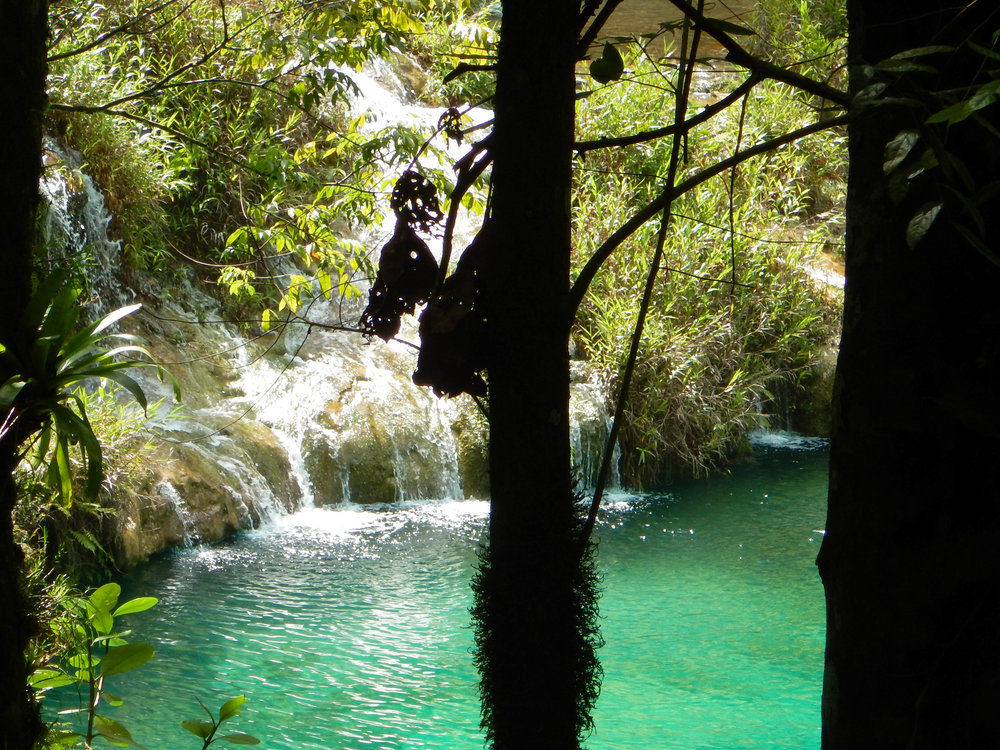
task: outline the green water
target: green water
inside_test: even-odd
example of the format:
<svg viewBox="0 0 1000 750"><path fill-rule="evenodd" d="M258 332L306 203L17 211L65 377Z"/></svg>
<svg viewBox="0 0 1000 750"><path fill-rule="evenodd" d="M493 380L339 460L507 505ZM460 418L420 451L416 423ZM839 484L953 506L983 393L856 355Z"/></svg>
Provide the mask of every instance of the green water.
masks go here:
<svg viewBox="0 0 1000 750"><path fill-rule="evenodd" d="M235 694L246 693L251 701L231 728L256 734L270 750L344 749L481 748L475 674L470 660L469 581L487 506L477 502L453 502L377 510L309 510L219 546L178 552L143 566L123 582L127 596L154 595L162 600L154 610L130 617L133 637L155 644L157 659L142 669L109 680L109 688L125 696L126 705L106 711L130 727L137 741L154 750L199 746L179 725L181 719L198 717L197 697L214 707ZM813 564L825 516L826 452L813 441L760 450L755 462L735 469L731 477L680 484L667 496L612 496L600 532L600 565L604 578L602 659L606 675L589 749L600 750L743 748L818 748L823 635L822 590Z"/></svg>

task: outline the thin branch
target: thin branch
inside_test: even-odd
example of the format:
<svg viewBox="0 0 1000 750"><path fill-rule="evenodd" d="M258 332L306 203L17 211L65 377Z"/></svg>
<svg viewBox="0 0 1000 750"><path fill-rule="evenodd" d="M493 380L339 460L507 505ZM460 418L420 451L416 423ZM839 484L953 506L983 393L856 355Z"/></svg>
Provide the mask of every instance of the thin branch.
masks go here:
<svg viewBox="0 0 1000 750"><path fill-rule="evenodd" d="M740 151L695 174L676 186L667 188L656 198L634 214L630 219L611 235L604 242L593 254L581 270L570 291L569 300L569 321L574 318L581 302L600 267L621 244L655 215L676 198L693 189L709 179L747 160L809 135L846 124L850 116L845 114L834 118L806 126Z"/></svg>
<svg viewBox="0 0 1000 750"><path fill-rule="evenodd" d="M442 241L442 252L438 275L434 287L438 287L444 282L450 261L454 231L461 200L475 182L492 162L492 155L489 151L489 146L493 136L488 136L473 146L467 154L462 157L456 165L459 171L455 186L449 198L449 209ZM476 155L485 151L486 155L476 161Z"/></svg>
<svg viewBox="0 0 1000 750"><path fill-rule="evenodd" d="M132 27L140 21L151 16L175 3L180 0L166 0L160 5L147 9L140 14L98 36L90 42L76 48L60 53L49 56L46 61L50 63L82 54L102 44L116 35L124 33L138 33L130 31Z"/></svg>
<svg viewBox="0 0 1000 750"><path fill-rule="evenodd" d="M684 0L670 0L685 16L695 22L697 27L703 29L727 50L726 60L736 65L758 73L763 76L785 83L835 103L846 108L851 101L848 93L753 56L709 18Z"/></svg>
<svg viewBox="0 0 1000 750"><path fill-rule="evenodd" d="M647 275L627 358L622 376L611 426L603 453L594 493L588 515L581 532L581 556L588 547L609 475L611 462L623 418L627 399L638 358L638 354L657 276L661 267L667 231L671 218L672 200L664 205L656 245ZM700 35L696 26L691 42L689 59L678 68L677 90L679 94L675 102L674 122L679 126L685 121L691 82ZM672 186L676 178L682 158L682 138L673 138L666 184ZM685 25L681 48L681 55L687 55L687 25ZM699 0L699 7L703 6L704 0Z"/></svg>
<svg viewBox="0 0 1000 750"><path fill-rule="evenodd" d="M488 64L474 64L461 62L449 73L443 78L442 83L446 84L460 76L466 73L484 71L496 71L496 65L492 63Z"/></svg>
<svg viewBox="0 0 1000 750"><path fill-rule="evenodd" d="M675 123L663 127L626 136L597 139L575 143L574 150L580 154L599 149L629 146L653 140L677 133L686 133L698 125L708 120L734 103L749 92L763 77L754 71L750 76L728 95L716 102L703 108L700 112L679 124Z"/></svg>
<svg viewBox="0 0 1000 750"><path fill-rule="evenodd" d="M595 19L581 36L577 48L577 56L581 59L585 57L589 48L614 11L623 0L607 0Z"/></svg>

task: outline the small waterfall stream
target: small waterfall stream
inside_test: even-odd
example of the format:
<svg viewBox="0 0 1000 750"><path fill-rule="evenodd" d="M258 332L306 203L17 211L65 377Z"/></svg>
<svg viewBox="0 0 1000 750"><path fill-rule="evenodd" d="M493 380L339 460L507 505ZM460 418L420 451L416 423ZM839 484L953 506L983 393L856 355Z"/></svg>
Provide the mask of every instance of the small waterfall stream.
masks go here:
<svg viewBox="0 0 1000 750"><path fill-rule="evenodd" d="M159 438L147 487L121 508L124 564L141 560L162 549L216 540L305 506L483 498L487 496L486 422L469 399L442 400L411 382L417 351L403 341L417 342L416 319L406 322L397 342L367 341L360 335L324 329L323 325L355 325L363 305L358 301L315 301L307 314L319 326L291 325L282 332L250 341L233 326L221 322L220 306L192 281L170 299L149 299L122 287L118 278L120 246L108 238L109 215L97 187L81 169L79 159L54 141L46 141L51 163L41 186L48 203L46 239L54 264L81 264L87 269L103 312L139 297L145 308L123 324L126 329L145 338L155 358L167 365L181 384L184 402L179 410L171 410L170 389L149 371L141 377L151 401L164 399L147 424ZM574 363L571 406L573 453L581 490L593 485L609 424L604 394L580 362ZM414 123L433 129L441 111L402 102L405 87L385 68L357 76L363 95L355 107L383 126L387 121ZM476 232L472 222L457 234L456 251ZM377 253L383 241L376 231L362 240Z"/></svg>

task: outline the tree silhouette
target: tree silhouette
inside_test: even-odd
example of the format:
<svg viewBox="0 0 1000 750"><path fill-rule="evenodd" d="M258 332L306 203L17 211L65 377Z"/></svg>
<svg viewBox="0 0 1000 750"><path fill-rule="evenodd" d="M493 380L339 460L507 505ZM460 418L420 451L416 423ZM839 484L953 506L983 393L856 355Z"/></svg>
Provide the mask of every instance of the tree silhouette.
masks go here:
<svg viewBox="0 0 1000 750"><path fill-rule="evenodd" d="M823 750L858 748L981 748L995 745L999 723L993 707L1000 696L1000 604L993 592L1000 559L996 538L1000 528L1000 395L996 383L1000 358L1000 260L996 250L1000 216L996 179L1000 169L1000 122L994 94L1000 62L995 51L1000 11L995 3L950 4L924 0L900 6L869 0L849 3L854 118L849 127L850 152L844 329L837 370L827 531L818 560L828 601L827 652L823 715Z"/></svg>

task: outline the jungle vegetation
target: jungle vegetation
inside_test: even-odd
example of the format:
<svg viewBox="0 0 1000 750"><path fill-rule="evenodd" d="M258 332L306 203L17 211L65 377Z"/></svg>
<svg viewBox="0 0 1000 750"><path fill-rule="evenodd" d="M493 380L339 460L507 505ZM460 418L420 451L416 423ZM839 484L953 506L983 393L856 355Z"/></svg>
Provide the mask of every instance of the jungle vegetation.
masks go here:
<svg viewBox="0 0 1000 750"><path fill-rule="evenodd" d="M111 205L135 281L165 290L180 263L213 275L248 328L293 325L311 295L358 294L357 280L375 275L375 257L343 230L381 218L387 193L425 147L426 135L395 127L372 133L344 116L352 68L394 49L466 74L433 83L427 96L455 107L441 131L457 137L467 103L492 106L493 133L475 142L456 176L442 170L421 176L417 207L431 207L425 185L483 215L485 229L451 274L445 262L418 298L472 326L421 351L427 383L447 394L481 389L473 374L488 372L491 462L495 467L489 543L476 584L485 730L495 747L578 747L599 680L591 550L574 505L566 430L570 342L623 397L616 406L630 479L652 485L674 470L706 471L739 453L741 436L759 419L757 408L809 378L809 366L836 331L836 304L807 279L812 251L840 243L844 128L850 133L854 194L848 194L847 326L836 395L830 529L820 560L834 622L825 699L824 747L857 747L857 737L882 736L880 745L973 746L990 736L988 663L996 612L980 594L996 560L967 557L969 534L991 534L997 515L989 457L994 452L993 401L966 403L968 395L985 392L996 360L993 228L995 137L995 11L979 1L955 9L924 0L900 18L858 0L845 13L834 3L763 4L757 41L743 43L743 25L704 18L701 7L678 2L686 19L603 47L590 47L615 2L504 3L499 31L482 9L464 4L231 2L48 3L37 1L2 6L5 50L25 61L0 92L11 135L3 206L11 235L0 340L12 352L20 314L45 263L31 252L38 165L22 155L39 152L43 127L82 151ZM44 414L4 434L3 553L4 640L4 747L27 747L40 730L27 693L23 652L31 627L15 575L21 565L9 518L22 492L13 481L22 441L48 423ZM732 69L699 91L700 39L712 37L726 48ZM869 696L863 666L876 656L913 669ZM860 112L848 125L840 40L848 20L854 66L849 89ZM922 378L912 377L915 346L886 346L916 328L930 352ZM921 545L923 528L936 528L947 541L940 555ZM528 511L544 520L526 539L521 521ZM939 481L924 484L916 467L938 467ZM443 332L430 318L425 345ZM895 610L878 592L899 590ZM881 298L877 320L860 312ZM530 303L506 304L513 288ZM901 416L918 403L919 424ZM952 510L975 497L975 513ZM714 116L702 128L694 107ZM867 617L848 618L860 600ZM845 545L861 531L862 548Z"/></svg>

